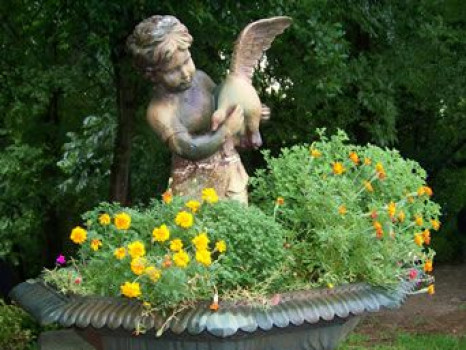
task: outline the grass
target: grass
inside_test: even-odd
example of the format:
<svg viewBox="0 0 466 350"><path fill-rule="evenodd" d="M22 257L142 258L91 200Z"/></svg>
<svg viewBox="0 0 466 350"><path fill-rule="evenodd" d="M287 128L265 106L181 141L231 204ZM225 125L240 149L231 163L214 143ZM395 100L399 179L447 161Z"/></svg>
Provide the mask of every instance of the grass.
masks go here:
<svg viewBox="0 0 466 350"><path fill-rule="evenodd" d="M377 350L454 350L466 350L466 336L458 337L442 334L424 334L420 335L416 334L398 333L394 340L386 341L382 343L373 343L368 336L355 333L350 336L337 350L364 350L368 349Z"/></svg>

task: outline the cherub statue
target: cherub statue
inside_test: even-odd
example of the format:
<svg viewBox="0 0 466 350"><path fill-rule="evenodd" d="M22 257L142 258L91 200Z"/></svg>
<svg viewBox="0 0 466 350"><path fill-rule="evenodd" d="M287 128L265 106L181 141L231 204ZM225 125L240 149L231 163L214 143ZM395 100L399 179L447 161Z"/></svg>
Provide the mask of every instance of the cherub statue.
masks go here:
<svg viewBox="0 0 466 350"><path fill-rule="evenodd" d="M249 144L258 147L258 128L262 110L259 98L251 83L251 78L254 67L264 50L268 48L273 39L290 24L284 25L282 16L277 22L270 18L267 25L258 26L256 31L250 24L242 33L248 34L244 37L240 36L236 46L230 75L216 95L214 83L206 73L196 69L189 51L192 42L192 38L187 29L179 20L172 16L153 16L138 24L128 40L128 47L134 57L136 64L146 78L154 84L153 96L147 111L147 120L154 130L169 147L173 155L170 189L175 194L197 198L203 188L215 188L220 198L231 198L247 203L247 188L248 176L235 147L237 136L243 132L245 140L250 140ZM215 112L215 98L218 94L219 109Z"/></svg>

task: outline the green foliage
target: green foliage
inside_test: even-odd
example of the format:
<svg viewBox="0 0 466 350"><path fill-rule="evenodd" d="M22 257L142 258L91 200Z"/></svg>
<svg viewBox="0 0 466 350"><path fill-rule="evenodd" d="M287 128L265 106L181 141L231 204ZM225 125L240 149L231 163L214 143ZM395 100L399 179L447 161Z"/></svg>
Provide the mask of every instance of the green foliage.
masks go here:
<svg viewBox="0 0 466 350"><path fill-rule="evenodd" d="M466 343L466 338L449 335L437 334L409 334L401 333L396 336L396 338L388 343L386 339L379 344L374 344L369 338L357 334L351 335L345 343L338 347L338 350L362 350L366 349L381 350L422 350L426 348L426 344L429 344L429 349L436 350L463 350Z"/></svg>
<svg viewBox="0 0 466 350"><path fill-rule="evenodd" d="M34 348L33 341L37 338L39 327L25 311L13 305L6 305L3 300L0 300L0 348L3 350L29 350Z"/></svg>
<svg viewBox="0 0 466 350"><path fill-rule="evenodd" d="M7 146L5 151L0 153L0 254L3 258L6 254L14 263L18 263L19 258L25 259L26 263L30 263L38 258L38 252L37 247L41 247L42 227L44 223L44 214L47 210L46 197L53 197L48 186L41 184L41 180L50 165L50 160L45 157L41 149L21 144Z"/></svg>
<svg viewBox="0 0 466 350"><path fill-rule="evenodd" d="M252 201L269 213L274 212L279 222L294 235L288 238L296 263L296 273L319 284L330 284L359 281L364 281L378 285L396 283L400 277L404 276L407 268L416 268L418 259L424 261L431 260L434 254L429 248L418 246L430 242L430 230L434 226L431 220L438 220L439 206L428 199L430 188L425 186L425 172L416 162L403 159L397 151L384 150L375 146L358 146L347 144L347 135L341 131L329 139L320 131L320 140L311 145L295 146L283 149L281 155L275 158L264 152L268 169L257 171L253 181ZM269 199L283 197L286 205L278 207ZM417 245L414 239L417 234L422 243Z"/></svg>
<svg viewBox="0 0 466 350"><path fill-rule="evenodd" d="M64 193L73 193L76 197L87 191L91 190L95 196L94 201L108 191L108 186L115 130L116 125L114 120L109 114L105 114L100 117L94 116L89 116L84 119L81 133L71 132L67 134L69 141L63 145L64 152L62 159L57 163L58 167L62 170L66 177L59 187ZM85 200L90 201L89 196ZM107 190L102 192L102 188Z"/></svg>
<svg viewBox="0 0 466 350"><path fill-rule="evenodd" d="M123 208L119 205L104 203L83 215L87 228L86 240L80 243L79 260L72 260L68 268L59 268L45 272L44 279L62 291L81 294L116 295L123 294L130 297L139 297L129 295L120 288L127 282L137 283L141 294L140 298L151 303L156 308L163 310L202 299L210 299L217 290L222 293L236 289L250 289L268 293L273 286L270 280L270 288L261 284L272 278L277 283L277 272L281 270L285 260L285 251L283 247L283 232L280 226L256 208L248 208L236 202L224 201L213 204L207 199L202 204L196 201L187 202L182 198L175 198L169 203L154 201L148 208ZM130 217L130 226L126 228L117 222L123 212ZM144 245L144 252L135 250L135 243ZM172 246L177 239L182 241L182 249ZM115 253L118 248L122 248L122 254L119 258ZM185 265L182 260L182 253L189 258ZM188 217L185 226L179 215ZM97 241L101 242L101 247L92 247ZM226 244L226 251L221 247Z"/></svg>

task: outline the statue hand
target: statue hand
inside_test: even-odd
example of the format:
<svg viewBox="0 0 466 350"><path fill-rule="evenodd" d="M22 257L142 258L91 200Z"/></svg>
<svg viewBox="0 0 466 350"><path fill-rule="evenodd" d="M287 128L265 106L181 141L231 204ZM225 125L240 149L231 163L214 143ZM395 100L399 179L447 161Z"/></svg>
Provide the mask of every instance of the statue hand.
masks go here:
<svg viewBox="0 0 466 350"><path fill-rule="evenodd" d="M243 127L244 123L244 113L243 109L240 105L236 105L228 115L224 124L228 131L230 135L234 135L241 131Z"/></svg>

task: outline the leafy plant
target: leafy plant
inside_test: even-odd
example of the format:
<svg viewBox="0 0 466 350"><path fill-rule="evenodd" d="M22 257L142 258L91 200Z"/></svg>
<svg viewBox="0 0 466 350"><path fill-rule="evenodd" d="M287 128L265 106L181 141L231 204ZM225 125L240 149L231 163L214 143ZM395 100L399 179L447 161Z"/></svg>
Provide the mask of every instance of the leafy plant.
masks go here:
<svg viewBox="0 0 466 350"><path fill-rule="evenodd" d="M33 345L32 343L37 336L39 330L37 325L27 313L18 307L12 305L8 305L0 298L0 348L3 350L20 350L33 349Z"/></svg>
<svg viewBox="0 0 466 350"><path fill-rule="evenodd" d="M264 152L267 169L257 171L253 180L252 201L268 213L274 212L278 221L291 233L287 240L295 263L295 274L319 285L331 285L349 282L364 281L377 285L388 285L396 283L410 271L411 277L424 264L424 271L431 272L434 253L429 247L431 230L438 230L440 224L438 220L439 206L431 201L432 190L425 184L426 173L416 162L403 159L398 152L369 145L364 147L347 144L347 135L342 131L328 139L323 130L319 130L320 140L310 145L301 145L283 149L281 154L275 158ZM278 207L270 198L282 197L283 205Z"/></svg>
<svg viewBox="0 0 466 350"><path fill-rule="evenodd" d="M198 300L211 299L215 294L238 289L260 290L262 294L269 293L279 278L276 273L281 271L286 262L282 227L256 208L248 208L234 201L219 201L214 189L204 189L203 201L191 200L179 197L174 198L166 192L163 201L154 201L146 208L124 208L117 204L104 203L83 215L86 227L75 227L69 237L80 246L78 260L71 259L68 267L45 271L44 279L62 291L81 294L118 295L144 300L159 310L173 309ZM65 264L65 256L57 258L57 265ZM270 284L263 285L268 279Z"/></svg>

